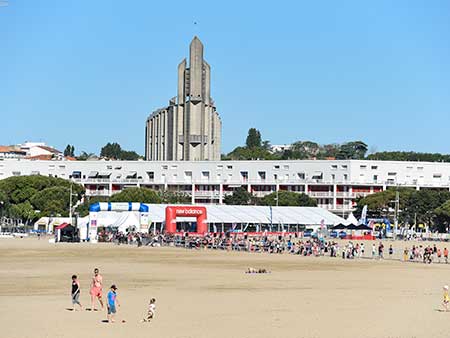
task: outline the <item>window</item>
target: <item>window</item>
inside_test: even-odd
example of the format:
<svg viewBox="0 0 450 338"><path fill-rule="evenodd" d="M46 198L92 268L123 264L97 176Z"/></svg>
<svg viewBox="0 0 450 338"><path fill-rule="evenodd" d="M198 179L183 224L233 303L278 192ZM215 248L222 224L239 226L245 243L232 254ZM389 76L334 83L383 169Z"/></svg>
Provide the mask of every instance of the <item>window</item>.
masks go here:
<svg viewBox="0 0 450 338"><path fill-rule="evenodd" d="M420 171L424 169L424 167L417 167L417 170Z"/></svg>
<svg viewBox="0 0 450 338"><path fill-rule="evenodd" d="M258 176L260 180L265 180L266 178L266 172L264 171L258 171Z"/></svg>
<svg viewBox="0 0 450 338"><path fill-rule="evenodd" d="M349 167L346 165L341 165L341 169L346 169Z"/></svg>
<svg viewBox="0 0 450 338"><path fill-rule="evenodd" d="M376 182L378 181L378 175L373 175L373 181Z"/></svg>
<svg viewBox="0 0 450 338"><path fill-rule="evenodd" d="M335 179L335 174L331 174L331 178L333 182Z"/></svg>
<svg viewBox="0 0 450 338"><path fill-rule="evenodd" d="M285 170L289 170L289 165L283 165L283 169Z"/></svg>
<svg viewBox="0 0 450 338"><path fill-rule="evenodd" d="M371 170L377 170L378 168L378 166L374 165L372 167L371 165Z"/></svg>
<svg viewBox="0 0 450 338"><path fill-rule="evenodd" d="M305 173L297 173L297 177L301 180L304 180L305 178Z"/></svg>
<svg viewBox="0 0 450 338"><path fill-rule="evenodd" d="M365 165L360 165L360 169L362 170L366 170L367 168L367 166Z"/></svg>
<svg viewBox="0 0 450 338"><path fill-rule="evenodd" d="M275 174L273 175L275 182L278 178L278 174Z"/></svg>
<svg viewBox="0 0 450 338"><path fill-rule="evenodd" d="M113 166L112 168L112 165L107 165L106 169L107 167L107 170L112 170Z"/></svg>
<svg viewBox="0 0 450 338"><path fill-rule="evenodd" d="M321 172L315 172L313 176L312 177L313 180L322 180L323 178L323 173Z"/></svg>
<svg viewBox="0 0 450 338"><path fill-rule="evenodd" d="M217 169L223 169L223 165L219 164L218 166L217 164Z"/></svg>
<svg viewBox="0 0 450 338"><path fill-rule="evenodd" d="M210 175L209 171L202 171L202 178L205 179L209 179Z"/></svg>
<svg viewBox="0 0 450 338"><path fill-rule="evenodd" d="M162 165L162 170L167 170L168 169L168 165Z"/></svg>
<svg viewBox="0 0 450 338"><path fill-rule="evenodd" d="M338 168L338 166L336 165L332 165L331 168L333 170L337 170Z"/></svg>
<svg viewBox="0 0 450 338"><path fill-rule="evenodd" d="M14 176L20 176L21 174L21 172L19 171L13 171L12 174Z"/></svg>
<svg viewBox="0 0 450 338"><path fill-rule="evenodd" d="M275 165L274 168L275 169L277 170L281 168L280 167L279 165Z"/></svg>
<svg viewBox="0 0 450 338"><path fill-rule="evenodd" d="M442 174L438 173L437 174L433 174L433 178L441 178L442 176Z"/></svg>
<svg viewBox="0 0 450 338"><path fill-rule="evenodd" d="M407 170L411 170L414 168L411 166L407 166L406 168Z"/></svg>
<svg viewBox="0 0 450 338"><path fill-rule="evenodd" d="M121 166L117 166L113 169L117 170L121 170L123 168Z"/></svg>
<svg viewBox="0 0 450 338"><path fill-rule="evenodd" d="M398 174L395 172L388 172L388 176L395 176Z"/></svg>
<svg viewBox="0 0 450 338"><path fill-rule="evenodd" d="M149 180L154 180L154 172L152 171L148 171L147 173Z"/></svg>
<svg viewBox="0 0 450 338"><path fill-rule="evenodd" d="M349 175L345 174L343 176L344 181L347 181L348 180L348 176Z"/></svg>
<svg viewBox="0 0 450 338"><path fill-rule="evenodd" d="M171 169L176 169L179 167L176 165L171 165Z"/></svg>
<svg viewBox="0 0 450 338"><path fill-rule="evenodd" d="M61 169L65 169L66 166L64 165L59 165L60 170Z"/></svg>
<svg viewBox="0 0 450 338"><path fill-rule="evenodd" d="M246 171L242 171L240 172L241 178L243 181L247 181L248 179L248 172Z"/></svg>
<svg viewBox="0 0 450 338"><path fill-rule="evenodd" d="M232 168L233 170L233 166L231 165L227 165L227 169L231 170Z"/></svg>

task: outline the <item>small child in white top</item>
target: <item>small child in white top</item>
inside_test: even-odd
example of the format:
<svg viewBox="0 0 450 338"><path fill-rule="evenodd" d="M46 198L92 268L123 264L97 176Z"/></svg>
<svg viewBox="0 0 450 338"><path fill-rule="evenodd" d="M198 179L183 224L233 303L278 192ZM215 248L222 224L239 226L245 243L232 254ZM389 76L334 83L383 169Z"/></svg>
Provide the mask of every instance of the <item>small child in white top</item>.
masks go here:
<svg viewBox="0 0 450 338"><path fill-rule="evenodd" d="M156 300L155 298L151 298L149 302L147 314L147 317L142 320L142 322L150 322L150 320L154 318L156 310Z"/></svg>

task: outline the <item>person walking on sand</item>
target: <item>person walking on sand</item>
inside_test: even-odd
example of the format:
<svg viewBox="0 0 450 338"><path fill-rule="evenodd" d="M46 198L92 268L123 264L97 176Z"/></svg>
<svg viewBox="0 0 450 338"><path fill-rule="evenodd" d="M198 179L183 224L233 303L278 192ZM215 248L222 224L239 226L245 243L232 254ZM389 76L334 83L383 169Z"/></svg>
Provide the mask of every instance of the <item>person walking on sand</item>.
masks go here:
<svg viewBox="0 0 450 338"><path fill-rule="evenodd" d="M72 310L75 310L75 304L78 304L80 308L81 311L83 309L82 305L79 301L80 291L80 284L78 280L76 275L72 275L71 293L72 303Z"/></svg>
<svg viewBox="0 0 450 338"><path fill-rule="evenodd" d="M110 291L108 292L107 299L107 306L108 310L107 319L109 323L114 323L115 321L115 315L117 311L116 306L117 304L117 307L121 307L120 306L117 296L117 288L114 284L110 287Z"/></svg>
<svg viewBox="0 0 450 338"><path fill-rule="evenodd" d="M99 269L95 267L94 271L94 275L92 279L91 287L90 291L91 299L91 309L92 311L96 311L95 304L95 298L97 298L101 306L101 307L103 311L104 306L102 298L103 279L102 277L99 273Z"/></svg>
<svg viewBox="0 0 450 338"><path fill-rule="evenodd" d="M445 285L443 288L443 301L442 305L443 305L445 311L448 312L449 310L450 297L449 296L449 289L448 285Z"/></svg>
<svg viewBox="0 0 450 338"><path fill-rule="evenodd" d="M149 322L154 318L156 310L156 300L155 298L151 298L149 302L147 314L147 317L142 320L141 322Z"/></svg>

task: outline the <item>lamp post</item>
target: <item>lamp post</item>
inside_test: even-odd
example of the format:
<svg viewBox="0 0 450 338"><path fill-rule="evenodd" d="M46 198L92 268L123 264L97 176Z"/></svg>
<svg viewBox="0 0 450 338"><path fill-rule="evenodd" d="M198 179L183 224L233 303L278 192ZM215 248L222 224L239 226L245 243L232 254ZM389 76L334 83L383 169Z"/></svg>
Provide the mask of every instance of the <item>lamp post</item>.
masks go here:
<svg viewBox="0 0 450 338"><path fill-rule="evenodd" d="M4 201L0 201L0 228L3 224L3 213Z"/></svg>
<svg viewBox="0 0 450 338"><path fill-rule="evenodd" d="M72 183L73 185L72 181L70 184L70 188L69 191L70 189L69 204L69 217L70 223L72 226L72 196L75 195L75 196L78 194L73 194L72 191Z"/></svg>

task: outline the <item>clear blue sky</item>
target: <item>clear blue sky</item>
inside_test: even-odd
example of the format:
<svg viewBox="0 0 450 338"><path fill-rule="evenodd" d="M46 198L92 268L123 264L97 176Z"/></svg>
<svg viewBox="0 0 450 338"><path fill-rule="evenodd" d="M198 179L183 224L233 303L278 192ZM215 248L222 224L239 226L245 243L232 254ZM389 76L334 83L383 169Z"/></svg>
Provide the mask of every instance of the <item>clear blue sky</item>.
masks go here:
<svg viewBox="0 0 450 338"><path fill-rule="evenodd" d="M9 0L9 5L0 8L0 144L14 144L29 140L43 141L62 149L69 143L75 145L77 151L97 152L108 141L118 141L124 148L144 152L144 119L155 109L165 105L176 93L177 64L188 55L189 41L196 33L205 44L205 57L212 67L212 93L223 121L223 153L244 142L248 128L256 126L272 144L288 143L298 140L312 140L323 144L360 139L366 141L373 150L411 150L450 153L450 1L379 0L375 1L193 1Z"/></svg>

